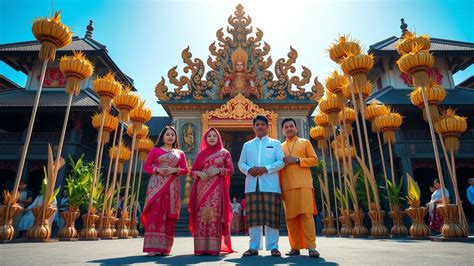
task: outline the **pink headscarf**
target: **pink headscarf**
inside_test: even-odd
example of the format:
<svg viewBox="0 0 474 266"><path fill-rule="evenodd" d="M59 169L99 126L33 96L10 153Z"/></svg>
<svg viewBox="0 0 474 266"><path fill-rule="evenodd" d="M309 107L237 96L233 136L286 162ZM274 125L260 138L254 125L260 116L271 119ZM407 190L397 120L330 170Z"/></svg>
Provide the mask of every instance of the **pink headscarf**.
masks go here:
<svg viewBox="0 0 474 266"><path fill-rule="evenodd" d="M215 128L211 127L212 128L207 129L202 138L200 146L200 150L196 158L192 168L192 171L201 169L206 159L211 155L223 149L223 145L221 137L219 132ZM217 143L214 146L210 147L207 142L207 138L210 132L211 131L212 131L216 132L218 139Z"/></svg>
<svg viewBox="0 0 474 266"><path fill-rule="evenodd" d="M206 159L211 155L224 149L221 136L217 129L212 127L207 129L202 138L199 152L196 158L191 171L200 171ZM224 217L223 226L223 239L221 247L221 252L230 253L234 252L232 249L230 238L230 227L232 220L232 211L230 203L230 196L229 192L230 182L230 176L224 176L225 185L223 192L223 219ZM197 193L197 184L198 180L196 179L192 186L188 206L188 212L190 213L189 222L189 230L194 237L194 230L195 232L194 224L195 208ZM215 131L218 137L217 143L211 147L207 144L207 137L210 131Z"/></svg>

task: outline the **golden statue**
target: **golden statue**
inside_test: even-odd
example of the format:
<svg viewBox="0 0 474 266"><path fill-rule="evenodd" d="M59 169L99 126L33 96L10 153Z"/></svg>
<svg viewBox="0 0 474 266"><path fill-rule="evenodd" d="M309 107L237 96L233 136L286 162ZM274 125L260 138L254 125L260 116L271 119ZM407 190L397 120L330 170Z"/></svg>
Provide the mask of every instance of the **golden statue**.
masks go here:
<svg viewBox="0 0 474 266"><path fill-rule="evenodd" d="M225 96L229 96L232 98L239 93L243 94L244 96L248 98L252 97L259 98L261 97L260 93L257 89L254 80L254 75L247 71L248 54L240 47L232 53L232 62L233 68L232 73L225 76L225 81L224 85L221 90L219 95L222 100Z"/></svg>
<svg viewBox="0 0 474 266"><path fill-rule="evenodd" d="M184 143L183 148L185 152L189 152L193 151L195 146L194 137L194 130L191 124L188 124L188 127L185 128L183 132L183 141Z"/></svg>

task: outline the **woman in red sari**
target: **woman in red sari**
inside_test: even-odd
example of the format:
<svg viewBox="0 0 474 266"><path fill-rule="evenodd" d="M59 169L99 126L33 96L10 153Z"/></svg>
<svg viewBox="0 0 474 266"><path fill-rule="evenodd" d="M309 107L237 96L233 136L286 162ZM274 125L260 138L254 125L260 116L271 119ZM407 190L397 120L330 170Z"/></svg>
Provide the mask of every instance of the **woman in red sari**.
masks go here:
<svg viewBox="0 0 474 266"><path fill-rule="evenodd" d="M231 248L230 231L232 216L232 212L229 193L230 177L234 171L232 160L229 152L223 148L222 140L218 131L214 128L209 128L205 133L201 141L201 146L200 151L196 158L191 174L195 180L192 186L188 208L190 214L189 223L189 228L194 238L194 251L195 255L211 255L218 256L220 252L229 253L235 252Z"/></svg>
<svg viewBox="0 0 474 266"><path fill-rule="evenodd" d="M178 149L176 130L170 126L166 126L159 135L157 146L150 151L146 160L144 171L152 175L149 181L147 190L145 203L141 218L145 229L144 238L144 245L143 252L147 252L149 256L164 255L169 255L174 241L175 225L179 217L180 207L180 185L179 176L187 174L187 169L186 160L184 152Z"/></svg>

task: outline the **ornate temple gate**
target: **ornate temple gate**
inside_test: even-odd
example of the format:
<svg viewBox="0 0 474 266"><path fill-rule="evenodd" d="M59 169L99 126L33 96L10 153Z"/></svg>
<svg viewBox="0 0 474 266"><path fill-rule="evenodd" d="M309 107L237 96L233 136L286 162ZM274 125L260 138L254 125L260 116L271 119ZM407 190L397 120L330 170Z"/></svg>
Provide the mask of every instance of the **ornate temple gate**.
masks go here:
<svg viewBox="0 0 474 266"><path fill-rule="evenodd" d="M210 127L214 127L220 130L225 129L239 130L240 129L252 129L252 124L253 118L257 115L263 115L267 117L269 121L269 128L268 135L273 138L277 138L277 132L278 114L273 112L264 110L245 97L241 93L236 96L225 104L213 111L207 112L203 114L201 120L203 132Z"/></svg>
<svg viewBox="0 0 474 266"><path fill-rule="evenodd" d="M203 132L210 127L218 128L223 138L224 146L230 151L234 162L235 173L231 180L231 196L243 197L244 178L237 165L243 143L253 138L252 119L258 114L265 115L269 121L268 133L270 137L282 140L280 124L283 119L290 117L295 119L301 136L307 138L310 125L309 119L323 93L323 87L317 78L312 79L311 71L303 66L300 75L296 74L295 62L298 57L297 51L291 47L287 57L273 61L270 55L270 45L262 40L263 33L259 28L254 35L250 16L246 15L242 6L238 5L234 13L228 18L227 37L222 28L216 32L217 42L212 42L209 46L210 57L206 61L192 57L189 46L182 51L181 56L184 65L183 72L189 75L179 75L176 65L167 72L168 85L162 77L155 88L155 95L172 120L172 124L177 129L180 146L191 164L198 153ZM189 188L190 178L186 183L183 176L182 182L184 198L185 186ZM172 85L171 91L167 86ZM309 84L311 88L304 88ZM274 67L273 72L269 67Z"/></svg>

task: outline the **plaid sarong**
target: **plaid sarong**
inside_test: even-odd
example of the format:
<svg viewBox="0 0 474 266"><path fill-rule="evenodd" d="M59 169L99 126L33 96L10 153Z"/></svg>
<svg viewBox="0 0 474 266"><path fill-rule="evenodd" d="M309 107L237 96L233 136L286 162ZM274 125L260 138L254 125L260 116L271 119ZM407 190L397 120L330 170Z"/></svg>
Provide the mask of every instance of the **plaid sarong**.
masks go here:
<svg viewBox="0 0 474 266"><path fill-rule="evenodd" d="M257 184L257 192L245 193L246 201L246 211L247 223L248 227L259 226L265 225L275 229L280 229L281 215L281 193L265 192L260 192Z"/></svg>

